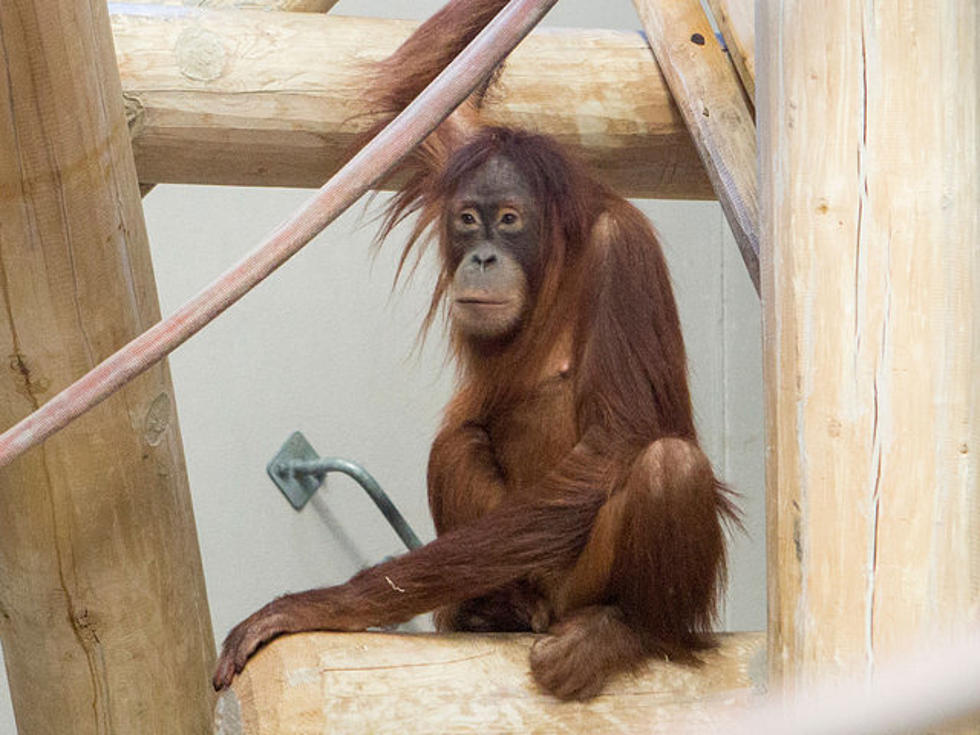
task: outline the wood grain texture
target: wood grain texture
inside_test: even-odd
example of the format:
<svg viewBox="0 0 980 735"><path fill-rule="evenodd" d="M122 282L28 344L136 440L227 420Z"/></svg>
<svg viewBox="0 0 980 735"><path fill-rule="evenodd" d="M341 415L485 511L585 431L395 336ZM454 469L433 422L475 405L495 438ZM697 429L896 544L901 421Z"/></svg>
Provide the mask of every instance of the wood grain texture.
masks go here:
<svg viewBox="0 0 980 735"><path fill-rule="evenodd" d="M206 688L214 657L214 645L169 373L163 363L64 432L0 471L0 637L20 735L63 733L202 733L207 731L213 702ZM0 375L0 426L7 427L42 404L58 390L160 317L105 3L100 0L4 0L0 6L0 346L4 368Z"/></svg>
<svg viewBox="0 0 980 735"><path fill-rule="evenodd" d="M216 710L216 735L293 735L328 732L336 734L391 733L545 733L568 732L619 733L676 733L687 727L702 733L757 697L761 685L752 675L764 669L764 634L725 634L720 648L705 655L705 666L695 668L653 660L634 676L617 678L600 697L586 704L561 702L538 692L528 671L528 654L534 635L427 635L311 633L280 638L259 653L220 698Z"/></svg>
<svg viewBox="0 0 980 735"><path fill-rule="evenodd" d="M754 285L759 291L759 222L755 125L730 62L715 38L707 18L698 0L634 0L651 47L677 103L730 225Z"/></svg>
<svg viewBox="0 0 980 735"><path fill-rule="evenodd" d="M736 70L750 100L755 100L755 0L707 0L708 5L721 32Z"/></svg>
<svg viewBox="0 0 980 735"><path fill-rule="evenodd" d="M130 4L140 4L163 5L203 8L219 8L257 10L269 10L293 12L328 12L339 0L125 0Z"/></svg>
<svg viewBox="0 0 980 735"><path fill-rule="evenodd" d="M360 104L365 81L363 63L386 57L418 26L415 22L323 16L317 14L156 8L142 15L132 7L113 6L113 27L120 70L133 122L133 143L140 180L147 183L197 183L317 187L347 159L357 138L369 127ZM513 52L487 107L489 120L553 135L591 166L620 193L632 196L674 198L713 198L711 186L665 83L641 33L577 30L542 30L534 33Z"/></svg>
<svg viewBox="0 0 980 735"><path fill-rule="evenodd" d="M980 166L978 156L976 4L969 0L897 4L837 0L818 6L803 1L761 3L758 112L763 193L763 287L766 396L770 663L790 693L824 676L855 674L872 680L877 669L903 649L934 639L945 640L980 622L980 375L980 254L977 225Z"/></svg>

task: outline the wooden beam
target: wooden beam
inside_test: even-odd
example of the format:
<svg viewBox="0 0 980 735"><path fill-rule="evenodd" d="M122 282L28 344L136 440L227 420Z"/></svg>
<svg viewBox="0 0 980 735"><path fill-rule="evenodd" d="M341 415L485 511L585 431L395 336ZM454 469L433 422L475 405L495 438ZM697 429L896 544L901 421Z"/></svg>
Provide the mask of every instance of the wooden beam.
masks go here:
<svg viewBox="0 0 980 735"><path fill-rule="evenodd" d="M758 106L763 215L763 300L766 394L770 664L781 688L792 695L823 676L834 680L847 673L869 682L891 657L912 644L953 639L980 623L980 233L977 219L980 176L978 149L978 17L974 0L877 5L851 0L815 4L802 0L761 2Z"/></svg>
<svg viewBox="0 0 980 735"><path fill-rule="evenodd" d="M290 12L316 12L323 13L328 12L339 0L125 0L130 4L142 4L179 6L183 7L192 6L200 8L214 8L257 10L270 10Z"/></svg>
<svg viewBox="0 0 980 735"><path fill-rule="evenodd" d="M213 705L206 686L214 659L214 644L169 372L163 362L62 433L0 470L0 635L18 730L23 735L58 733L205 733ZM159 319L159 309L105 3L101 0L3 0L0 4L0 304L0 341L5 369L0 374L0 427L14 424L115 349Z"/></svg>
<svg viewBox="0 0 980 735"><path fill-rule="evenodd" d="M757 189L755 125L733 68L714 36L707 18L698 0L634 0L652 49L684 118L730 226L754 285L759 290L758 196Z"/></svg>
<svg viewBox="0 0 980 735"><path fill-rule="evenodd" d="M700 668L653 660L634 675L613 680L601 696L586 704L561 702L539 692L528 674L528 654L534 635L426 635L315 633L283 637L261 651L217 702L215 735L267 735L296 732L329 732L337 735L379 732L419 733L556 732L674 733L696 724L703 733L752 701L763 686L754 674L764 669L764 634L724 634L720 648L707 653Z"/></svg>
<svg viewBox="0 0 980 735"><path fill-rule="evenodd" d="M364 81L363 62L384 58L418 26L415 22L335 17L315 14L151 8L111 6L118 61L133 120L133 146L142 183L197 183L318 187L349 155L356 139L368 128L360 103ZM512 54L488 107L488 116L497 123L522 126L553 135L598 171L605 181L624 194L643 197L711 198L712 189L665 83L641 33L549 30L534 33Z"/></svg>
<svg viewBox="0 0 980 735"><path fill-rule="evenodd" d="M730 56L750 100L754 102L755 94L755 4L754 0L706 0L725 41Z"/></svg>

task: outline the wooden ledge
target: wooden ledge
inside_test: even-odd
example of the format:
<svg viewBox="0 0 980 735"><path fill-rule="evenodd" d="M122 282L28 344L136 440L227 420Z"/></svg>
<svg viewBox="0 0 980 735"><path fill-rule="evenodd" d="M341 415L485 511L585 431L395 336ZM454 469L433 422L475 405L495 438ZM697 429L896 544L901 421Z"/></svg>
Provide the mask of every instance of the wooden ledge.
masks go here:
<svg viewBox="0 0 980 735"><path fill-rule="evenodd" d="M676 733L689 727L707 733L720 718L746 706L764 689L758 678L765 672L765 635L761 633L722 634L720 647L704 656L705 664L698 668L653 660L639 674L615 679L602 695L588 703L565 703L539 693L528 672L528 652L535 639L533 635L314 633L281 638L260 652L217 702L215 735L258 735L314 733L482 733L499 732Z"/></svg>

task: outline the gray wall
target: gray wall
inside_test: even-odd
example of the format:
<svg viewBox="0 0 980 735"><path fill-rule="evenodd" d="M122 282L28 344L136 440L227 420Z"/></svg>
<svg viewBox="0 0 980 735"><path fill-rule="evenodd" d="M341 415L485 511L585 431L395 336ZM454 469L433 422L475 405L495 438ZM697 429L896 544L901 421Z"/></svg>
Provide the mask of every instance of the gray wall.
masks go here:
<svg viewBox="0 0 980 735"><path fill-rule="evenodd" d="M173 355L171 364L215 632L219 642L232 625L277 594L340 582L364 566L403 550L399 541L364 495L347 479L334 476L301 514L293 511L265 475L265 465L292 430L302 430L320 454L341 455L365 463L425 541L434 535L425 504L424 474L427 452L454 377L438 329L419 347L417 326L426 308L433 270L425 261L413 281L391 288L400 239L396 235L375 259L369 254L376 216L386 197L380 195L370 208L355 207L265 283ZM730 581L723 621L728 630L762 629L765 624L762 411L759 305L717 203L704 202L637 202L659 229L672 270L688 346L697 419L703 442L719 473L741 493L747 534L732 538ZM169 313L241 256L310 194L304 191L161 186L146 197L145 208L163 313ZM562 0L547 21L550 25L638 28L633 4ZM423 17L440 5L439 0L341 0L334 13ZM15 732L5 679L0 672L0 733Z"/></svg>

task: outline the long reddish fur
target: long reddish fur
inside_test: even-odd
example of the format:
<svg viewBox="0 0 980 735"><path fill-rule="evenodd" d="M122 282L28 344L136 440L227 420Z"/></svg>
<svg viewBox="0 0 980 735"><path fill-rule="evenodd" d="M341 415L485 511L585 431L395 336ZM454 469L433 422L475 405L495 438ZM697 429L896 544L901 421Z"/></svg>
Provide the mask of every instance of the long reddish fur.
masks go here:
<svg viewBox="0 0 980 735"><path fill-rule="evenodd" d="M679 656L711 644L710 630L726 568L720 522L737 518L730 496L699 456L687 381L685 351L666 264L652 228L639 211L598 182L548 138L517 130L479 126L478 99L444 123L406 164L410 180L390 206L382 236L412 213L418 217L401 262L432 234L445 255L450 243L443 211L458 182L497 155L517 164L542 211L541 268L528 275L535 300L519 335L505 346L487 346L453 335L453 348L460 365L460 384L430 458L430 502L439 537L425 547L357 574L344 585L279 598L233 631L225 648L250 648L280 633L314 629L351 630L400 622L418 614L507 589L527 578L559 579L573 568L584 580L606 568L610 577L605 594L616 606L572 610L555 630L584 651L574 662L600 683L608 673L634 666L645 654L660 651ZM513 413L541 378L543 368L567 336L571 335L572 411L555 413L549 434L568 437L573 448L551 466L527 466L519 479L503 477L481 420ZM390 58L375 69L373 103L383 119L398 113L505 4L507 0L455 0L428 21ZM533 665L540 681L550 682L565 675L544 649ZM443 272L435 288L428 323L436 317L447 295L452 273ZM547 684L560 696L589 696L596 688L563 686ZM547 457L552 450L544 437L527 455ZM652 478L665 484L656 494L647 490Z"/></svg>
<svg viewBox="0 0 980 735"><path fill-rule="evenodd" d="M568 318L576 318L576 436L592 431L593 463L613 456L621 466L652 441L665 436L697 441L687 381L685 350L667 268L654 232L641 212L593 179L550 138L502 128L473 128L479 100L469 102L457 118L448 120L406 164L412 175L389 209L382 237L410 214L419 215L401 261L435 228L444 259L450 243L441 215L456 183L498 154L518 162L551 227L542 244L546 273L537 275L535 310L520 338L505 351L481 352L462 339L453 343L464 374L463 387L448 410L450 414L483 415L519 397L537 379L540 366L553 345L545 336L560 334ZM509 506L434 542L442 549L431 557L438 568L475 574L467 598L495 589L532 569L565 567L581 550L592 527L587 511L595 513L623 478L579 467L558 467L539 491L543 498L554 492L580 509L575 523L567 523L566 508L522 504L516 512ZM408 104L505 4L506 0L455 0L426 22L376 73L375 108L392 114ZM677 578L710 576L710 596L661 614L674 618L670 631L695 646L706 641L725 569L723 550L712 550L717 559L664 558L663 564L677 570ZM545 557L549 548L561 553L538 563L513 567L513 577L498 564L517 546L531 542ZM605 252L583 253L593 242L592 234L603 214L615 223L616 232ZM730 521L737 517L728 492L718 483L716 515ZM429 316L431 322L446 297L451 274L443 272L435 289ZM446 564L445 551L480 547L472 563ZM653 540L686 530L652 526L633 531L636 538ZM534 520L523 531L509 524L526 513ZM441 605L454 600L448 589L431 597ZM482 549L484 529L492 529L491 549ZM479 493L460 476L456 486ZM423 607L410 607L403 612L416 615ZM658 520L669 527L672 518L663 515ZM402 564L416 568L410 554ZM433 507L438 528L440 513Z"/></svg>

